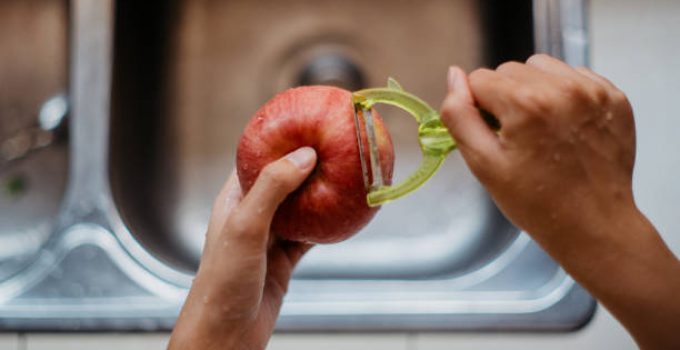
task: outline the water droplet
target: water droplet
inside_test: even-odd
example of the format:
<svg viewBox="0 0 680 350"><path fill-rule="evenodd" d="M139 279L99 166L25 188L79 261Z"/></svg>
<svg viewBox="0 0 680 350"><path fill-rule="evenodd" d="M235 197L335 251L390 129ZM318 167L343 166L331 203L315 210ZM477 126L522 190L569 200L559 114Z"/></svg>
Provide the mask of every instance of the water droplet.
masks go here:
<svg viewBox="0 0 680 350"><path fill-rule="evenodd" d="M559 162L561 159L561 155L559 153L555 153L553 156L553 159L557 162Z"/></svg>
<svg viewBox="0 0 680 350"><path fill-rule="evenodd" d="M608 111L605 116L605 120L610 121L613 119L613 113L610 111Z"/></svg>
<svg viewBox="0 0 680 350"><path fill-rule="evenodd" d="M541 192L545 189L545 185L541 184L542 185L537 186L536 190L539 192Z"/></svg>
<svg viewBox="0 0 680 350"><path fill-rule="evenodd" d="M203 304L207 304L209 300L208 296L204 296L202 299Z"/></svg>

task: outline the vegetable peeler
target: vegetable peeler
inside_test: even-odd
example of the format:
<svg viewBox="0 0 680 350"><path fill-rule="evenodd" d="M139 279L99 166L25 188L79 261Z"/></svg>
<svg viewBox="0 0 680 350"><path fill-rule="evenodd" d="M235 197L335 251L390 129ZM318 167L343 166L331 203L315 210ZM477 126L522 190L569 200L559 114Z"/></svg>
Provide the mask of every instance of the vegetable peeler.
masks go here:
<svg viewBox="0 0 680 350"><path fill-rule="evenodd" d="M404 196L416 190L431 178L439 168L448 154L458 146L442 122L439 114L423 100L405 91L396 80L389 77L387 87L383 88L370 88L357 91L352 93L352 101L354 108L354 118L364 183L367 189L367 204L372 207L381 205ZM423 157L417 169L409 177L399 184L389 186L384 184L381 172L380 161L373 117L371 110L373 106L380 103L392 105L404 110L414 117L418 125L418 135L419 143ZM495 118L487 112L481 110L483 118L492 128L497 130L500 126ZM362 135L365 134L365 143ZM368 154L368 160L364 154Z"/></svg>

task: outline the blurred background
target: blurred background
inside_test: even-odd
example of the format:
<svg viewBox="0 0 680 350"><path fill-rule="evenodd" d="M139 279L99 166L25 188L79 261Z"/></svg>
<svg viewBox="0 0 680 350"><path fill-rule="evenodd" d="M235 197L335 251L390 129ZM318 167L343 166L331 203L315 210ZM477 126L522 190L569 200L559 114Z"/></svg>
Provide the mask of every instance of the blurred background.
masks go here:
<svg viewBox="0 0 680 350"><path fill-rule="evenodd" d="M535 32L535 4L530 1L208 1L123 1L7 0L0 2L0 282L0 349L132 349L165 348L171 322L197 264L210 203L230 169L239 134L253 111L280 89L303 84L332 84L351 89L381 85L392 75L407 89L436 107L444 96L446 67L454 63L468 70L528 57L541 43ZM359 236L341 245L319 248L300 265L281 327L271 342L270 349L448 349L453 348L498 349L636 348L629 336L604 308L592 309L591 300L574 285L556 305L534 314L520 308L524 299L503 298L509 290L524 295L558 281L558 287L569 284L557 266L500 215L455 153L440 173L421 192L384 210ZM571 42L590 41L584 57L569 57L572 63L587 63L627 92L636 113L638 151L634 187L639 206L650 217L674 252L680 255L680 226L675 209L680 202L678 142L672 123L677 113L673 103L680 94L680 21L680 3L670 0L635 1L591 0L586 5L584 20L586 32L563 32ZM397 179L408 174L419 157L412 122L396 110L384 110L397 146ZM326 322L302 317L311 300L332 310L337 299L353 297L359 312ZM426 298L458 298L450 317L438 319L423 312ZM374 300L384 300L400 317L357 317ZM509 309L473 313L486 307L478 290L496 292ZM102 312L117 305L133 305L126 313ZM432 207L422 214L423 203L452 203ZM362 293L335 295L339 287ZM421 319L402 315L416 309Z"/></svg>

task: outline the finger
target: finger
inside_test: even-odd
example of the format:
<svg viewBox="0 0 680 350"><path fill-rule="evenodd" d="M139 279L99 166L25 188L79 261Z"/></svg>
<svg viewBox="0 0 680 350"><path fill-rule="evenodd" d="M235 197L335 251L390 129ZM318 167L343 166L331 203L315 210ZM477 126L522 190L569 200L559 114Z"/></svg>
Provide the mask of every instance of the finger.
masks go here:
<svg viewBox="0 0 680 350"><path fill-rule="evenodd" d="M562 61L545 54L537 54L530 57L527 61L527 65L535 68L546 73L559 76L567 82L574 82L583 86L588 86L591 80L581 74L574 68Z"/></svg>
<svg viewBox="0 0 680 350"><path fill-rule="evenodd" d="M512 98L512 94L519 88L519 84L513 79L498 72L487 69L477 69L470 74L468 78L469 91L479 107L494 114L502 124L514 108L515 104Z"/></svg>
<svg viewBox="0 0 680 350"><path fill-rule="evenodd" d="M219 235L225 228L225 226L231 212L240 201L242 197L242 191L235 171L233 171L227 180L214 201L209 222L206 236L206 240L204 244L204 252L206 252L217 242Z"/></svg>
<svg viewBox="0 0 680 350"><path fill-rule="evenodd" d="M577 67L574 69L581 74L600 84L605 87L614 91L618 91L619 90L611 81L604 77L600 75L585 67Z"/></svg>
<svg viewBox="0 0 680 350"><path fill-rule="evenodd" d="M243 197L242 191L235 168L231 174L229 178L223 187L218 196L218 201L216 207L219 211L218 214L227 214L240 202Z"/></svg>
<svg viewBox="0 0 680 350"><path fill-rule="evenodd" d="M301 259L315 244L304 242L296 242L286 241L286 243L282 243L283 248L290 263L293 269Z"/></svg>
<svg viewBox="0 0 680 350"><path fill-rule="evenodd" d="M559 60L544 54L538 54L531 57L527 60L527 65L531 65L545 72L553 74L561 77L562 83L559 87L562 91L571 94L572 98L585 97L597 103L604 103L609 99L611 94L608 88L600 83L591 79L567 64Z"/></svg>
<svg viewBox="0 0 680 350"><path fill-rule="evenodd" d="M502 64L496 68L496 72L500 73L518 82L534 84L541 84L545 81L546 73L536 68L529 65L513 61L509 61Z"/></svg>
<svg viewBox="0 0 680 350"><path fill-rule="evenodd" d="M535 68L544 72L568 78L576 79L580 78L575 69L570 66L562 61L545 54L535 54L530 57L526 62L527 65Z"/></svg>
<svg viewBox="0 0 680 350"><path fill-rule="evenodd" d="M496 154L499 146L497 136L484 121L477 107L475 106L465 74L459 67L450 67L448 74L448 81L449 93L442 105L441 110L441 116L443 121L458 144L462 152L466 153L471 152L480 155L489 155Z"/></svg>
<svg viewBox="0 0 680 350"><path fill-rule="evenodd" d="M283 301L284 296L287 292L293 269L304 253L310 249L312 245L307 243L284 241L277 241L269 252L267 260L267 273L264 286L262 304L260 310L268 316L264 318L268 328L273 328L275 322L278 317Z"/></svg>
<svg viewBox="0 0 680 350"><path fill-rule="evenodd" d="M274 245L270 251L268 261L267 279L265 288L269 296L275 301L280 301L286 293L288 288L289 282L295 267L302 257L313 245L308 243L300 242L285 241L279 240Z"/></svg>
<svg viewBox="0 0 680 350"><path fill-rule="evenodd" d="M242 192L235 169L229 177L221 189L213 204L211 212L211 219L209 225L209 229L216 227L222 227L229 215L229 214L242 198Z"/></svg>
<svg viewBox="0 0 680 350"><path fill-rule="evenodd" d="M270 221L279 204L283 201L288 194L296 189L306 178L313 168L316 162L316 154L313 148L309 147L303 147L268 165L262 169L255 183L243 200L240 209L256 215L261 218Z"/></svg>
<svg viewBox="0 0 680 350"><path fill-rule="evenodd" d="M275 212L279 205L287 195L299 187L313 169L316 162L316 153L311 147L303 147L272 163L263 168L253 186L233 212L227 225L227 230L234 236L244 243L255 243L250 246L256 247L258 254L264 252L269 235L269 228Z"/></svg>

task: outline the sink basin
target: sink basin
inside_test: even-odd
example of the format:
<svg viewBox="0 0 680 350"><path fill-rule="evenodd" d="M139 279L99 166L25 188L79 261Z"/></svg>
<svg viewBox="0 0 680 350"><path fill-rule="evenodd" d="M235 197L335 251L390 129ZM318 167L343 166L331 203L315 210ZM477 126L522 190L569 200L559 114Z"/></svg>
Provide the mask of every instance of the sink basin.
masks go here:
<svg viewBox="0 0 680 350"><path fill-rule="evenodd" d="M351 86L355 79L323 81L324 72L316 72L322 83L345 84L349 89L384 85L391 73L406 87L435 106L445 95L444 73L451 62L457 62L468 69L508 59L521 59L533 51L530 23L517 30L526 40L504 50L487 50L483 45L500 30L480 22L480 7L473 1L431 1L414 15L408 2L344 1L341 7L331 1L297 0L262 5L246 1L231 1L209 6L199 1L181 1L160 11L174 13L150 24L143 10L158 11L158 5L121 2L116 57L121 64L115 66L112 126L112 186L116 203L133 235L156 257L181 270L194 271L197 266L213 198L232 170L239 136L253 112L278 91L298 84L309 67L322 60L336 59L354 67L362 85ZM384 207L378 216L356 238L337 245L317 247L305 259L295 275L301 278L421 278L459 275L480 267L506 249L519 233L501 215L456 153L430 183L412 196ZM382 109L396 147L396 179L405 178L417 165L420 158L415 121L393 109ZM356 8L376 15L367 23L354 12ZM514 15L531 17L530 2ZM253 18L268 23L266 27L249 25Z"/></svg>
<svg viewBox="0 0 680 350"><path fill-rule="evenodd" d="M67 155L67 143L62 140L54 140L50 145L37 149L23 157L5 163L4 159L11 157L17 148L25 148L27 140L33 137L41 107L52 96L64 92L67 88L68 49L67 42L68 16L67 1L59 0L37 1L10 0L0 3L0 82L0 191L0 281L8 279L23 269L40 249L55 224L65 186L68 166Z"/></svg>
<svg viewBox="0 0 680 350"><path fill-rule="evenodd" d="M22 166L43 176L47 183L17 200L0 202L0 239L17 239L17 232L40 231L22 236L31 243L9 245L7 262L0 260L0 326L9 329L52 329L147 330L171 328L197 268L212 200L233 168L237 139L252 113L279 90L303 84L331 84L351 89L384 85L391 75L406 88L436 107L444 97L446 68L453 62L468 70L513 59L522 60L535 51L548 52L578 66L586 64L585 6L581 1L519 1L427 0L414 9L410 2L301 0L259 2L243 1L191 1L71 0L69 17L64 2L53 1L59 28L63 32L71 21L70 85L72 109L68 160L65 146L54 145L52 162L38 161L42 167L51 167L53 176L26 158ZM339 244L314 247L297 268L277 327L281 330L460 329L571 330L588 322L596 302L527 236L505 219L456 153L451 154L438 174L415 194L384 206L374 220L354 238ZM382 108L396 147L396 181L408 175L419 162L415 122L396 109ZM49 87L65 85L65 70L35 73ZM17 94L15 100L30 97L39 102L52 92L47 87L43 95ZM54 52L66 65L66 44ZM21 8L22 1L10 1L7 6ZM30 17L42 16L34 5Z"/></svg>

